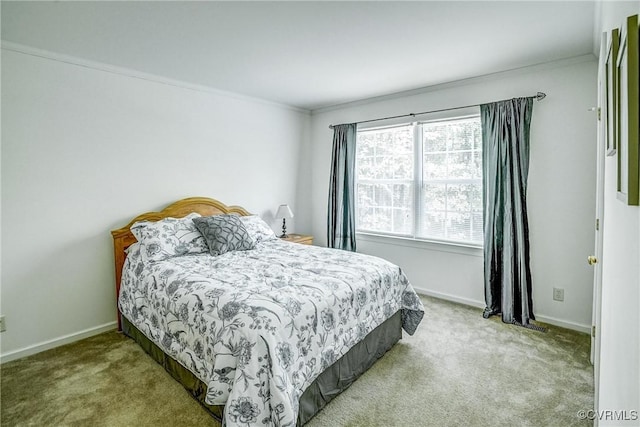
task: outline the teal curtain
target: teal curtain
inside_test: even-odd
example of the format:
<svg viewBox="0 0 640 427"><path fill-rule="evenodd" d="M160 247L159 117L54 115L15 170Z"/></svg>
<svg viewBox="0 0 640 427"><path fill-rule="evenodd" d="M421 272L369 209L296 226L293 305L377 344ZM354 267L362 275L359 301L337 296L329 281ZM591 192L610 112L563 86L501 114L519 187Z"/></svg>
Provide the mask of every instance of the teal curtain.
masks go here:
<svg viewBox="0 0 640 427"><path fill-rule="evenodd" d="M529 164L529 142L530 126L533 102L533 98L517 98L515 99L481 105L481 113L483 152L483 196L484 218L484 274L486 307L483 316L487 318L492 315L501 314L503 322L516 324L539 329L528 322L534 318L532 299L532 288L529 255L529 235L526 196Z"/></svg>
<svg viewBox="0 0 640 427"><path fill-rule="evenodd" d="M356 251L355 226L355 156L357 123L334 126L328 208L328 224L327 239L328 247Z"/></svg>

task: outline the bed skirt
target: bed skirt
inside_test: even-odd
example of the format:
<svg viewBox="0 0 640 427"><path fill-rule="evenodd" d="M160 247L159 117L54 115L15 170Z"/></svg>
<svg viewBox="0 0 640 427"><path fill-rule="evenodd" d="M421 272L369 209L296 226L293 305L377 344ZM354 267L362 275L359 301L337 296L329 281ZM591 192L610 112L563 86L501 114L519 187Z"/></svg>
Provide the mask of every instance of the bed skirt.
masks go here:
<svg viewBox="0 0 640 427"><path fill-rule="evenodd" d="M364 340L358 343L332 365L320 374L303 393L300 399L299 412L297 422L298 426L304 425L329 402L348 387L390 349L401 337L401 313L398 311L366 336ZM166 354L122 315L122 332L135 341L176 380L218 421L222 420L224 406L218 405L209 405L204 402L207 390L207 386L192 373Z"/></svg>

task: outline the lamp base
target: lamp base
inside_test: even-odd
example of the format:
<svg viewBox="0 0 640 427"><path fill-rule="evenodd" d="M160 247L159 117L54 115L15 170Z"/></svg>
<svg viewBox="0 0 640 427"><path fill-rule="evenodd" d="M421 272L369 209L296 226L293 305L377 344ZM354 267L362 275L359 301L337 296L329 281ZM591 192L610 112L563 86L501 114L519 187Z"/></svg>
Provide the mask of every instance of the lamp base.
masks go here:
<svg viewBox="0 0 640 427"><path fill-rule="evenodd" d="M282 233L283 234L278 237L283 238L287 238L289 237L286 232L286 220L287 219L283 218Z"/></svg>

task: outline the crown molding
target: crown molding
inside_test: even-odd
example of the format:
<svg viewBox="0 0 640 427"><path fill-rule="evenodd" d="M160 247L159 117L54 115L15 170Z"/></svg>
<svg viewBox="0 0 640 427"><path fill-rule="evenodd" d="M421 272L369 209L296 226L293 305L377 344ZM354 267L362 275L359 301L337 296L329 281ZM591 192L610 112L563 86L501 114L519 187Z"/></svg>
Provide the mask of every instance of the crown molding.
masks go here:
<svg viewBox="0 0 640 427"><path fill-rule="evenodd" d="M331 111L360 106L390 100L423 94L461 86L475 84L499 79L521 74L535 73L545 70L564 67L576 64L595 61L596 56L590 53L584 55L517 68L499 72L444 83L378 96L319 108L311 110L311 115L323 113Z"/></svg>
<svg viewBox="0 0 640 427"><path fill-rule="evenodd" d="M266 105L309 115L310 110L284 104L264 99L222 90L211 87L168 78L157 75L123 67L116 66L101 62L58 53L16 43L2 40L1 49L5 50L73 65L100 71L143 80L151 82L199 92L204 92L223 97L231 98L259 104Z"/></svg>

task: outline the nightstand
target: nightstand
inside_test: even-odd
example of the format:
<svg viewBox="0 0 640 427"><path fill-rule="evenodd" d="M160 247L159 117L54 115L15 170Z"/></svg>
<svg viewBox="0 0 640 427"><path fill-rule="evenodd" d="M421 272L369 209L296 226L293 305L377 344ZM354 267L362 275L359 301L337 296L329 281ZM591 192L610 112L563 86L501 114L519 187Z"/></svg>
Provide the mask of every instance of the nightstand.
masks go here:
<svg viewBox="0 0 640 427"><path fill-rule="evenodd" d="M308 235L294 234L288 234L288 236L284 238L280 238L283 240L295 243L310 245L313 243L313 236Z"/></svg>

